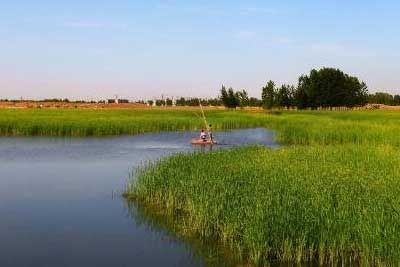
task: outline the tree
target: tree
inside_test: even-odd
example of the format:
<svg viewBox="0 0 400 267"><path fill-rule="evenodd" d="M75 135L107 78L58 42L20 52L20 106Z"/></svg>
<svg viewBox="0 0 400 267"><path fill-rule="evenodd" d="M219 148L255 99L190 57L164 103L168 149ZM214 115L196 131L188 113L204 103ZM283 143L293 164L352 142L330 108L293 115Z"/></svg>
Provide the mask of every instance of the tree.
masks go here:
<svg viewBox="0 0 400 267"><path fill-rule="evenodd" d="M246 90L241 90L243 91L239 91L235 93L237 100L238 98L239 106L242 107L249 106L249 98L248 94Z"/></svg>
<svg viewBox="0 0 400 267"><path fill-rule="evenodd" d="M186 101L184 97L182 97L176 100L176 105L179 106L186 106Z"/></svg>
<svg viewBox="0 0 400 267"><path fill-rule="evenodd" d="M249 100L249 106L252 107L258 107L262 106L262 101L259 99L254 97L250 97Z"/></svg>
<svg viewBox="0 0 400 267"><path fill-rule="evenodd" d="M305 108L309 107L314 109L318 107L326 107L345 106L352 107L358 105L364 105L367 101L367 87L365 83L358 80L358 78L350 76L342 72L341 70L332 68L323 68L319 70L312 69L308 76L303 74L299 79L298 87L295 95L298 108Z"/></svg>
<svg viewBox="0 0 400 267"><path fill-rule="evenodd" d="M368 102L372 104L378 104L393 105L394 103L394 98L391 94L383 92L377 92L374 94L370 94L368 97Z"/></svg>
<svg viewBox="0 0 400 267"><path fill-rule="evenodd" d="M393 105L398 106L400 105L400 95L394 95L394 98Z"/></svg>
<svg viewBox="0 0 400 267"><path fill-rule="evenodd" d="M268 108L269 109L273 107L275 103L275 83L271 80L267 82L267 83L262 89L262 100L264 108Z"/></svg>
<svg viewBox="0 0 400 267"><path fill-rule="evenodd" d="M275 104L280 107L284 107L288 108L293 105L293 97L294 87L289 85L282 85L281 87L277 89L275 99Z"/></svg>
<svg viewBox="0 0 400 267"><path fill-rule="evenodd" d="M229 88L227 91L225 87L226 86L222 86L221 91L221 100L224 106L228 108L236 108L238 105L239 107L240 102L237 96L232 88Z"/></svg>
<svg viewBox="0 0 400 267"><path fill-rule="evenodd" d="M229 104L228 94L226 89L224 85L223 84L220 92L221 94L221 100L224 106L228 106Z"/></svg>
<svg viewBox="0 0 400 267"><path fill-rule="evenodd" d="M157 99L156 102L156 106L164 106L165 105L165 101L163 100Z"/></svg>
<svg viewBox="0 0 400 267"><path fill-rule="evenodd" d="M166 106L172 106L173 104L173 103L172 99L168 98L167 98L165 102Z"/></svg>
<svg viewBox="0 0 400 267"><path fill-rule="evenodd" d="M222 105L222 103L221 99L217 98L212 98L214 99L208 99L208 104L212 106L218 106Z"/></svg>
<svg viewBox="0 0 400 267"><path fill-rule="evenodd" d="M240 101L237 96L238 95L234 92L233 88L230 87L228 90L228 97L229 103L228 107L231 108L235 108L240 105Z"/></svg>

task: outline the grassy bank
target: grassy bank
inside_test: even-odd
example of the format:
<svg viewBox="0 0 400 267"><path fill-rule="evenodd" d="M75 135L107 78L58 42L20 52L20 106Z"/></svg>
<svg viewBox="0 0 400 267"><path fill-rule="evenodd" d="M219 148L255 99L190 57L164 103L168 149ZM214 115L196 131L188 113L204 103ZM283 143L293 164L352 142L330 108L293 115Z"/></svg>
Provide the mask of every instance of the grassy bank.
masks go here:
<svg viewBox="0 0 400 267"><path fill-rule="evenodd" d="M260 147L253 147L203 154L177 155L146 166L128 186L126 196L144 207L148 206L163 212L165 218L173 217L180 222L175 232L181 236L188 236L200 239L217 239L241 256L244 263L262 264L275 260L292 262L316 261L324 263L360 264L364 266L398 266L400 262L400 177L398 169L400 165L399 136L400 113L378 112L285 112L280 115L265 115L264 125L278 130L278 139L289 145L276 151Z"/></svg>
<svg viewBox="0 0 400 267"><path fill-rule="evenodd" d="M190 130L197 129L203 126L202 120L197 117L196 113L199 114L199 110L144 109L126 110L100 110L66 109L0 109L0 135L5 136L102 136L132 134L138 134L148 132ZM237 111L209 110L205 113L211 120L215 129L224 129L243 128L261 126L262 121L260 119L263 115Z"/></svg>

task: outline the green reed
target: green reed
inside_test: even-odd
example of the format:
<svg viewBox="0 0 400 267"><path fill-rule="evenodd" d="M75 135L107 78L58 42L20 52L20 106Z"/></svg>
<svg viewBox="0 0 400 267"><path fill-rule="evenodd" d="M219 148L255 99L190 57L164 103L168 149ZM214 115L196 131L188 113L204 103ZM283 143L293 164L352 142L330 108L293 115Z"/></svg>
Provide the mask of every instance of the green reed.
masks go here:
<svg viewBox="0 0 400 267"><path fill-rule="evenodd" d="M133 174L126 190L126 197L135 201L141 206L159 210L165 218L173 217L180 223L174 231L180 236L194 237L203 240L217 240L229 247L242 259L243 263L266 264L273 261L290 262L315 262L332 265L400 266L400 174L399 127L400 113L383 111L365 112L308 112L284 112L276 114L257 114L257 118L264 121L263 125L277 130L279 140L289 145L276 150L259 147L251 147L208 153L178 154L143 167L138 174Z"/></svg>
<svg viewBox="0 0 400 267"><path fill-rule="evenodd" d="M12 109L0 109L0 135L5 136L95 136L126 135L139 134L147 132L173 131L194 130L205 126L199 116L199 110L179 110L157 109L123 110L95 110L73 109L26 109L20 110ZM212 111L206 111L206 115L213 124L214 129L226 129L252 127L261 126L263 122L256 116L246 112L240 111L210 110Z"/></svg>

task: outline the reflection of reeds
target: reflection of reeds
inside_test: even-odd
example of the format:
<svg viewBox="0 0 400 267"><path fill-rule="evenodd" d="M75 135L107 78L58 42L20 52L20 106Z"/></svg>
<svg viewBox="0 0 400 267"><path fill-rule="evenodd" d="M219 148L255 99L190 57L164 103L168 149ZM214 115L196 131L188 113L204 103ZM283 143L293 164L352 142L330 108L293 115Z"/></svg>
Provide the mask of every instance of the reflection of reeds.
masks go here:
<svg viewBox="0 0 400 267"><path fill-rule="evenodd" d="M180 224L179 229L168 227L179 236L187 236L201 240L217 240L229 247L243 258L244 263L264 264L269 261L296 262L314 261L331 264L374 266L398 266L400 262L400 179L399 126L397 122L400 117L400 113L382 112L283 112L280 116L270 115L265 125L277 129L280 140L292 145L274 151L263 147L250 147L209 153L179 154L145 166L130 183L127 189L126 198L135 200L138 205L161 211L160 221L170 218L178 218L173 224Z"/></svg>
<svg viewBox="0 0 400 267"><path fill-rule="evenodd" d="M126 201L126 206L129 214L138 226L142 226L153 232L158 233L163 237L169 237L168 242L174 243L179 240L179 244L184 245L192 254L192 259L202 261L208 266L234 266L241 261L239 259L235 258L230 249L225 247L216 240L204 240L185 234L185 225L188 223L184 221L186 217L176 214L172 215L164 212L165 210L156 206L142 205L132 201Z"/></svg>

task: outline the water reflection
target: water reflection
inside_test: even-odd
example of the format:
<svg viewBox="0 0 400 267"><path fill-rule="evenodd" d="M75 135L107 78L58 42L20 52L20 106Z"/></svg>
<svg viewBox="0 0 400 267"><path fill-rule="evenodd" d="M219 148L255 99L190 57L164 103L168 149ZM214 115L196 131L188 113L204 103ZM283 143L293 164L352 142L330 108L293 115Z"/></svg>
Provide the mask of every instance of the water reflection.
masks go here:
<svg viewBox="0 0 400 267"><path fill-rule="evenodd" d="M161 236L168 237L165 239L172 244L180 243L183 244L191 251L193 259L201 260L202 263L207 266L238 266L241 264L240 259L233 254L229 248L223 246L216 241L208 240L201 240L198 238L184 237L184 235L180 235L182 228L178 227L183 223L180 217L166 216L158 210L153 210L138 204L132 201L126 201L125 204L130 217L139 225L146 227L150 231L159 233Z"/></svg>
<svg viewBox="0 0 400 267"><path fill-rule="evenodd" d="M216 133L216 137L222 145L211 147L192 146L188 143L197 133L190 132L174 133L158 133L133 136L98 138L50 138L36 137L0 138L0 266L184 266L203 266L208 259L221 259L220 255L210 257L216 250L211 246L205 246L206 250L196 248L196 244L175 239L169 232L150 220L146 213L129 205L120 197L115 198L115 192L121 192L126 184L129 173L140 166L144 161L153 160L173 153L199 150L206 151L230 147L243 144L258 144L276 147L273 133L264 129L249 129Z"/></svg>

